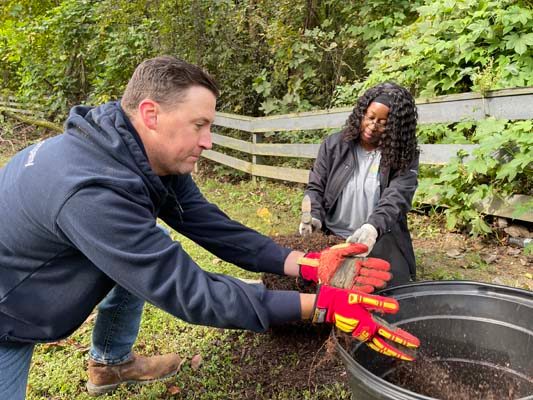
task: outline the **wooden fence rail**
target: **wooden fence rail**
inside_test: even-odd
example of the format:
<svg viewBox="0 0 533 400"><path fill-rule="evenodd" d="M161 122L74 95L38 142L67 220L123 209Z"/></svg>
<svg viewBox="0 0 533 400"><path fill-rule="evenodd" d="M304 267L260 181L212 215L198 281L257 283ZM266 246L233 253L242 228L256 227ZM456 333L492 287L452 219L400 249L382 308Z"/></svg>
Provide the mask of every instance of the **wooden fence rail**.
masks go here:
<svg viewBox="0 0 533 400"><path fill-rule="evenodd" d="M251 141L245 141L214 133L213 141L216 145L248 154L251 161L243 160L214 150L204 151L202 155L208 159L252 175L300 183L307 183L309 170L271 166L262 163L262 156L315 159L320 144L295 144L263 143L263 134L268 133L275 134L276 132L342 128L352 108L337 108L328 110L263 117L249 117L218 112L214 122L215 126L251 133ZM502 118L511 120L526 119L533 119L533 87L491 91L482 96L476 93L468 93L444 96L428 99L416 99L420 124L457 122L467 120L478 120L490 117ZM420 164L445 164L461 150L471 153L477 144L421 144ZM532 198L528 196L518 195L505 201L498 199L488 200L479 207L486 213L515 219L514 210ZM0 99L0 112L5 111L15 114L41 116L43 110L34 105L29 109L12 98ZM533 223L533 209L517 217ZM58 125L51 129L62 130Z"/></svg>
<svg viewBox="0 0 533 400"><path fill-rule="evenodd" d="M215 134L213 140L217 145L250 154L260 160L261 156L316 158L319 146L315 144L263 144L262 134L285 131L342 128L352 108L338 108L327 110L256 118L222 113L217 113L214 125L252 133L251 141L243 141ZM510 120L523 119L533 119L533 87L492 91L483 96L476 93L468 93L436 97L431 99L416 99L420 124L457 122L465 120L480 120L491 116ZM291 168L267 168L259 162L248 162L213 151L209 151L202 154L207 158L252 175L303 183L307 182L308 171ZM478 145L433 144L435 145L420 145L421 153L420 160L421 164L445 164L462 149L469 153Z"/></svg>

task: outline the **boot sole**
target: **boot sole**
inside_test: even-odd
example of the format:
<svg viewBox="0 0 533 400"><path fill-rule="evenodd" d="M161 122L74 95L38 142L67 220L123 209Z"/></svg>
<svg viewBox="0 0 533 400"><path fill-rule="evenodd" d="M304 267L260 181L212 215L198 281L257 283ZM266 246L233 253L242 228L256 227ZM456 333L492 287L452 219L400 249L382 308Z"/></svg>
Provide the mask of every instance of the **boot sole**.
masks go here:
<svg viewBox="0 0 533 400"><path fill-rule="evenodd" d="M110 393L116 390L119 386L124 385L128 386L137 385L143 385L165 380L166 380L177 374L179 369L166 375L155 379L138 381L138 380L123 381L119 383L106 385L95 385L87 381L86 387L89 395L95 397Z"/></svg>

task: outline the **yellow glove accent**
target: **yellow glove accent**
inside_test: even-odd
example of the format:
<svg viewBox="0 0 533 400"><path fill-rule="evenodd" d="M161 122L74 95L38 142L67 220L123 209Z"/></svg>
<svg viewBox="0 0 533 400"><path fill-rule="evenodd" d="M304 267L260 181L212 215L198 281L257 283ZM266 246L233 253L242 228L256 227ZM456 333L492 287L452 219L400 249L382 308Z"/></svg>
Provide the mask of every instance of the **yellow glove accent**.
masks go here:
<svg viewBox="0 0 533 400"><path fill-rule="evenodd" d="M335 316L335 324L337 328L345 332L350 333L356 328L359 323L359 320L345 317L339 314L334 314Z"/></svg>
<svg viewBox="0 0 533 400"><path fill-rule="evenodd" d="M374 350L382 354L389 356L394 357L398 356L398 354L390 349L382 346L382 345L379 341L375 340L372 340L374 341L368 343L367 345Z"/></svg>
<svg viewBox="0 0 533 400"><path fill-rule="evenodd" d="M375 308L383 308L387 310L397 311L398 307L397 303L392 302L374 297L354 293L350 293L348 300L348 304L362 304L372 306Z"/></svg>
<svg viewBox="0 0 533 400"><path fill-rule="evenodd" d="M396 303L374 297L367 296L362 294L351 293L348 300L349 304L361 304L368 305L381 308L382 307L393 310L397 309Z"/></svg>
<svg viewBox="0 0 533 400"><path fill-rule="evenodd" d="M297 264L303 265L302 264L314 267L318 267L319 265L319 259L307 258L304 256L303 256L299 258L298 257Z"/></svg>
<svg viewBox="0 0 533 400"><path fill-rule="evenodd" d="M363 330L359 335L353 335L354 337L360 341L365 342L369 339L370 335L370 334L367 330Z"/></svg>
<svg viewBox="0 0 533 400"><path fill-rule="evenodd" d="M340 249L345 248L350 246L350 243L340 243L342 244L338 244L331 247L331 249Z"/></svg>
<svg viewBox="0 0 533 400"><path fill-rule="evenodd" d="M382 328L379 328L377 333L386 339L407 347L414 349L418 347L416 346L412 343L398 336L393 334L389 331Z"/></svg>
<svg viewBox="0 0 533 400"><path fill-rule="evenodd" d="M375 351L384 355L397 358L406 361L411 361L414 359L406 357L399 353L389 348L384 347L378 340L374 339L373 338L372 342L367 342L368 347L369 347Z"/></svg>

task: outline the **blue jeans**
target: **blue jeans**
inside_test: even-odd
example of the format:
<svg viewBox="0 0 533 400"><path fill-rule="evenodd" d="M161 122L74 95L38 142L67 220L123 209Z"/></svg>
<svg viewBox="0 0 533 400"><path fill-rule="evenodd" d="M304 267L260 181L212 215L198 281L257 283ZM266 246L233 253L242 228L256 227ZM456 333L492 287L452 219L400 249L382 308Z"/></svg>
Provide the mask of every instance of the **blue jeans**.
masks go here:
<svg viewBox="0 0 533 400"><path fill-rule="evenodd" d="M89 353L90 358L98 362L110 365L119 364L124 362L131 358L132 354L132 348L138 334L144 305L144 301L133 295L117 284L98 306L98 312L92 334L92 341Z"/></svg>
<svg viewBox="0 0 533 400"><path fill-rule="evenodd" d="M98 306L98 313L92 335L92 339L91 348L89 354L90 358L97 362L109 365L114 365L122 363L130 359L132 355L132 348L137 337L139 330L143 309L145 302L118 285L117 284ZM165 234L170 235L170 232L159 224L157 225Z"/></svg>
<svg viewBox="0 0 533 400"><path fill-rule="evenodd" d="M0 399L21 400L25 400L26 389L29 371L34 345L30 344L6 343L0 345Z"/></svg>

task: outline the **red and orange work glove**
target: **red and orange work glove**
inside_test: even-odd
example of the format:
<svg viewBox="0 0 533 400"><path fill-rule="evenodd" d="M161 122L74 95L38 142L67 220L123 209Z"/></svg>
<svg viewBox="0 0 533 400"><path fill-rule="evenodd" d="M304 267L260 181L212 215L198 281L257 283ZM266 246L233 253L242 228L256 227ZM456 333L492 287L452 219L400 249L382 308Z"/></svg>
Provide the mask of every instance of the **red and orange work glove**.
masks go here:
<svg viewBox="0 0 533 400"><path fill-rule="evenodd" d="M325 284L329 284L334 275L337 270L343 263L347 257L354 257L367 251L367 246L359 243L344 243L324 249L322 252L311 252L306 254L297 261L300 267L300 276L305 280ZM376 258L361 258L355 260L354 265L355 270L351 288L367 293L371 293L376 289L380 289L384 288L392 277L390 270L390 265L387 261Z"/></svg>
<svg viewBox="0 0 533 400"><path fill-rule="evenodd" d="M419 339L405 331L399 328L391 326L381 319L372 315L370 311L375 311L383 313L396 313L399 309L399 305L396 299L362 293L357 291L337 288L326 285L321 285L318 290L313 317L313 322L322 323L333 323L340 330L351 335L358 340L363 342L372 349L384 355L407 361L414 361L413 353L420 345Z"/></svg>

